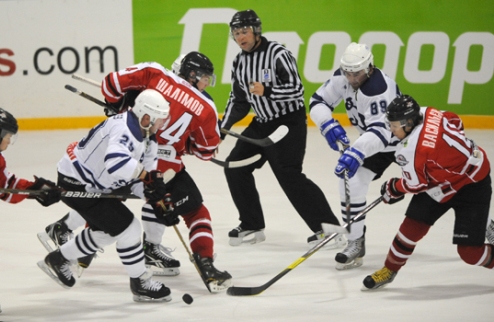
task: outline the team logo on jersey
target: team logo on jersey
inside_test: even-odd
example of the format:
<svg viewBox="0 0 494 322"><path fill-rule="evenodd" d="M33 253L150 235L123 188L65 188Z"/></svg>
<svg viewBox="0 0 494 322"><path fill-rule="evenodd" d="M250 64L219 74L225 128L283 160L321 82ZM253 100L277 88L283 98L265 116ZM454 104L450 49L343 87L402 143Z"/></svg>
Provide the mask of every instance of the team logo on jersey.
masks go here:
<svg viewBox="0 0 494 322"><path fill-rule="evenodd" d="M406 166L409 163L403 155L400 154L396 156L396 162L402 167Z"/></svg>
<svg viewBox="0 0 494 322"><path fill-rule="evenodd" d="M168 149L158 149L157 155L159 156L157 157L169 158L171 155L171 151Z"/></svg>
<svg viewBox="0 0 494 322"><path fill-rule="evenodd" d="M268 69L263 69L262 72L263 82L271 82L271 71Z"/></svg>

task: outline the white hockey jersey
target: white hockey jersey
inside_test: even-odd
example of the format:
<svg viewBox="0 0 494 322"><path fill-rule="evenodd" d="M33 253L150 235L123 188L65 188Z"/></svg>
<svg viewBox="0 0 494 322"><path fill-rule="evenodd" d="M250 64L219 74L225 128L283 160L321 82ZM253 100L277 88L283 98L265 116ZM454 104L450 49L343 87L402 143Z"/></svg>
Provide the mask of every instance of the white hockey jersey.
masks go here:
<svg viewBox="0 0 494 322"><path fill-rule="evenodd" d="M319 128L326 122L333 118L332 114L335 108L343 101L346 108L347 115L352 125L356 127L360 134L360 136L351 146L364 153L365 157L369 157L379 152L391 152L396 150L396 146L399 142L385 126L385 114L388 104L395 98L401 95L396 82L383 73L380 69L375 68L370 78L356 91L350 86L345 76L342 74L340 69L336 70L331 79L325 82L312 96L310 100L310 115L312 120L316 123Z"/></svg>
<svg viewBox="0 0 494 322"><path fill-rule="evenodd" d="M149 171L156 168L157 145L154 139L143 138L138 119L130 110L109 118L92 128L82 140L69 145L64 155L57 165L59 173L77 180L86 185L86 190L90 192L99 192L108 193L116 189L133 184L143 169ZM134 193L142 197L140 193L133 190Z"/></svg>

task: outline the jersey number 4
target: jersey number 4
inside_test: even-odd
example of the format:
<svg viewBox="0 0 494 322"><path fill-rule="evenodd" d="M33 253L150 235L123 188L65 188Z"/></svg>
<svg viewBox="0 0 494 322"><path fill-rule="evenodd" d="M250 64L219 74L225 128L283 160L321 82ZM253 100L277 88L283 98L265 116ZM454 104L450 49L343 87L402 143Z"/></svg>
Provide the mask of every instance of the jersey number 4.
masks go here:
<svg viewBox="0 0 494 322"><path fill-rule="evenodd" d="M182 136L186 131L190 124L193 116L188 113L184 113L180 118L166 128L159 136L169 142L166 144L172 145L181 141Z"/></svg>

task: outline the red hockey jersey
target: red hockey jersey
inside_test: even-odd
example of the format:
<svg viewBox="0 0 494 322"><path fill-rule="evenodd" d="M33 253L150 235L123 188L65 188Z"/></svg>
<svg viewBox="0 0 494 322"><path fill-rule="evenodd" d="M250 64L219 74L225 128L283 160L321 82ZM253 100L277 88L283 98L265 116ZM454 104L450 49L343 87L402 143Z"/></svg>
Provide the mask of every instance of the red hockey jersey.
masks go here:
<svg viewBox="0 0 494 322"><path fill-rule="evenodd" d="M154 89L160 92L170 104L170 119L166 127L161 129L157 132L158 152L158 170L163 171L171 168L178 172L184 168L181 157L185 154L192 154L203 160L210 160L214 155L220 141L217 112L214 103L186 81L157 63L141 63L122 70L111 73L105 78L102 84L102 92L108 102L117 102L127 91L136 90Z"/></svg>
<svg viewBox="0 0 494 322"><path fill-rule="evenodd" d="M401 141L395 154L396 160L402 168L402 177L395 187L402 192L418 193L425 191L438 202L445 202L451 199L457 191L467 184L480 181L486 177L490 171L490 164L485 151L464 135L462 123L458 116L451 112L442 112L431 107L420 108L424 118L423 123L417 126L408 137Z"/></svg>
<svg viewBox="0 0 494 322"><path fill-rule="evenodd" d="M13 174L9 172L6 168L6 162L4 157L0 152L0 187L8 189L19 189L24 190L32 186L33 182L20 178L18 178ZM5 193L1 194L0 192L0 199L1 199L9 203L13 203L14 204L22 201L28 197L27 195Z"/></svg>

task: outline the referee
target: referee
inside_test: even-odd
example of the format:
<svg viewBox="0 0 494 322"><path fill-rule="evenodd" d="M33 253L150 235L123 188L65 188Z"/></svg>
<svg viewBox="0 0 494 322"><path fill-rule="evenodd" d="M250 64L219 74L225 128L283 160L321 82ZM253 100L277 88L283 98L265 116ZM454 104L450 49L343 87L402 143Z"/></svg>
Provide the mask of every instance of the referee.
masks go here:
<svg viewBox="0 0 494 322"><path fill-rule="evenodd" d="M242 51L235 58L232 69L232 88L221 125L222 128L229 129L237 122L244 118L252 107L256 116L242 134L247 137L259 139L268 136L281 125L286 125L289 129L288 135L276 144L266 147L261 147L238 140L226 161L241 160L259 153L263 157L253 165L237 168L225 168L225 174L232 198L239 212L240 225L229 232L230 245L237 246L243 243L257 243L265 240L264 230L265 226L264 216L253 174L254 170L262 167L267 161L286 195L296 210L314 234L307 241L317 240L317 236L321 236L321 222L340 225L320 188L302 173L303 161L306 147L307 127L306 109L304 105L304 88L299 76L296 62L290 51L277 42L269 41L261 35L261 21L253 9L236 12L230 23L231 35Z"/></svg>

